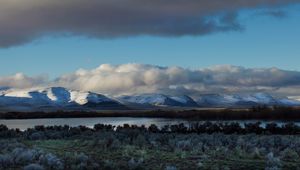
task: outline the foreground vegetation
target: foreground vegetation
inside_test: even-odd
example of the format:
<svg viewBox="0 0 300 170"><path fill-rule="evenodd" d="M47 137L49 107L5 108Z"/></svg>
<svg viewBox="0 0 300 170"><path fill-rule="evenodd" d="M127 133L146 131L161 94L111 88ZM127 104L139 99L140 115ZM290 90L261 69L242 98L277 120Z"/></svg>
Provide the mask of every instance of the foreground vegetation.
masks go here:
<svg viewBox="0 0 300 170"><path fill-rule="evenodd" d="M56 126L48 127L40 126L24 131L9 129L5 125L0 125L0 169L22 169L29 170L52 169L130 169L159 169L166 170L189 169L263 169L271 170L282 169L299 169L300 165L300 161L299 157L300 151L300 127L291 124L287 124L280 127L275 124L268 124L265 128L261 127L259 123L250 123L241 128L237 123L226 124L212 123L208 122L203 124L194 124L187 127L182 124L178 125L166 126L160 129L153 125L148 128L141 126L142 127L125 125L121 127L114 127L110 125L97 124L92 128L83 127Z"/></svg>

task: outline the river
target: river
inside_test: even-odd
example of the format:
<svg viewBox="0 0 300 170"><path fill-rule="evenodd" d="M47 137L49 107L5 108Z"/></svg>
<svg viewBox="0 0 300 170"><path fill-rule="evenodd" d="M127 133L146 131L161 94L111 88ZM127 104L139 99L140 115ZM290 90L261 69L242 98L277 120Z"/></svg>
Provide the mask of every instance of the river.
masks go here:
<svg viewBox="0 0 300 170"><path fill-rule="evenodd" d="M0 123L5 125L11 129L17 129L24 130L28 128L31 128L37 125L51 126L58 125L68 125L72 127L82 125L92 128L96 124L100 123L101 124L110 124L114 126L121 126L125 124L133 125L137 125L139 126L144 125L147 127L153 124L157 125L158 127L162 127L166 125L171 125L183 123L186 125L197 122L202 123L206 121L190 121L179 119L157 118L144 118L122 117L100 117L98 118L54 118L48 119L50 118L42 119L16 119L8 120L0 119ZM219 122L223 123L238 122L242 127L246 123L253 123L258 121L256 120L252 120L250 121L210 121L213 122ZM272 121L259 121L263 124L260 125L263 127ZM280 126L289 122L275 121ZM296 125L300 126L300 122L294 122Z"/></svg>

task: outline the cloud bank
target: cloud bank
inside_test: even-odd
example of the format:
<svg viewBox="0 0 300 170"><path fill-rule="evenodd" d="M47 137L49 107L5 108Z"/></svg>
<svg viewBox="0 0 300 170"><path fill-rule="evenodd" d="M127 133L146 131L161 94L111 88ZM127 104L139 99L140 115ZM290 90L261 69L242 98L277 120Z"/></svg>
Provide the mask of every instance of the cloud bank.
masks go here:
<svg viewBox="0 0 300 170"><path fill-rule="evenodd" d="M267 8L278 7L300 2L300 0L199 0L89 0L87 1L79 0L0 0L0 47L8 47L25 43L33 40L42 36L55 34L56 35L78 35L96 38L107 38L124 37L142 35L164 36L203 35L218 32L243 30L243 28L238 21L237 17L240 10L244 9ZM277 13L273 15L281 15Z"/></svg>
<svg viewBox="0 0 300 170"><path fill-rule="evenodd" d="M13 76L4 77L0 78L0 86L7 86L19 88L25 88L37 86L60 86L78 90L89 91L113 95L147 93L160 93L176 95L188 95L195 96L207 93L241 93L264 92L281 95L300 95L300 72L283 70L276 68L266 68L262 69L254 68L247 68L227 65L217 66L201 69L189 69L178 67L162 67L153 65L133 64L114 65L104 64L97 68L90 70L80 69L73 73L63 75L51 81L42 76L38 77L29 77L19 73Z"/></svg>
<svg viewBox="0 0 300 170"><path fill-rule="evenodd" d="M10 76L0 77L0 89L4 87L22 88L29 88L41 85L45 85L48 83L48 79L47 76L41 76L31 77L27 76L22 73L17 73L14 75Z"/></svg>

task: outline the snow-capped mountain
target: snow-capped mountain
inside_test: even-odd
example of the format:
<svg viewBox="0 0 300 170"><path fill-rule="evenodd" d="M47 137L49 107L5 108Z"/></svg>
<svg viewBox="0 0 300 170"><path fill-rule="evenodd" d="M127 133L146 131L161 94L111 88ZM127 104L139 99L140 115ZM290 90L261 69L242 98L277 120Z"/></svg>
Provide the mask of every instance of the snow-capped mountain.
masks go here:
<svg viewBox="0 0 300 170"><path fill-rule="evenodd" d="M286 98L276 98L268 94L264 93L256 93L254 94L236 94L232 95L224 94L210 94L202 95L196 100L199 105L199 106L206 107L230 107L241 106L245 107L261 105L267 105L271 106L275 105L284 106L299 106L300 102L298 101Z"/></svg>
<svg viewBox="0 0 300 170"><path fill-rule="evenodd" d="M217 94L204 94L206 95L202 95L195 101L197 102L199 106L203 107L212 106L228 106L233 104L239 101L238 96L233 96Z"/></svg>
<svg viewBox="0 0 300 170"><path fill-rule="evenodd" d="M248 107L262 105L275 106L273 105L284 106L300 106L300 101L298 101L286 98L276 98L268 94L264 93L256 93L252 94L205 94L200 96L195 100L190 97L185 95L181 96L170 96L162 94L144 94L128 96L122 96L117 98L120 102L126 105L132 105L132 104L148 106L154 106L177 107Z"/></svg>
<svg viewBox="0 0 300 170"><path fill-rule="evenodd" d="M170 98L180 103L184 106L189 107L197 107L198 105L192 98L186 95L181 95L183 96L171 96Z"/></svg>
<svg viewBox="0 0 300 170"><path fill-rule="evenodd" d="M123 103L126 104L139 104L144 105L163 106L168 106L187 107L195 107L198 105L197 104L193 99L188 96L169 96L162 94L143 94L139 95L125 96L118 97L118 100Z"/></svg>
<svg viewBox="0 0 300 170"><path fill-rule="evenodd" d="M300 102L300 96L288 96L288 99Z"/></svg>
<svg viewBox="0 0 300 170"><path fill-rule="evenodd" d="M0 89L0 111L42 111L65 110L81 110L85 111L94 110L121 110L130 108L133 109L146 109L160 107L169 108L173 107L175 108L179 107L184 108L209 107L248 107L262 105L267 105L271 106L275 105L286 106L300 106L300 101L293 98L278 98L265 93L245 94L207 94L199 96L194 99L186 95L180 96L173 96L161 94L145 94L121 96L113 98L108 97L101 94L72 90L60 87L49 87L51 88L17 89L4 88Z"/></svg>
<svg viewBox="0 0 300 170"><path fill-rule="evenodd" d="M71 90L65 88L59 87L50 87L52 88L47 88L25 89L21 90L17 89L9 89L0 91L0 110L38 110L57 109L61 110L76 109L89 109L87 108L101 109L108 108L110 109L119 108L123 106L118 102L103 95L94 93Z"/></svg>

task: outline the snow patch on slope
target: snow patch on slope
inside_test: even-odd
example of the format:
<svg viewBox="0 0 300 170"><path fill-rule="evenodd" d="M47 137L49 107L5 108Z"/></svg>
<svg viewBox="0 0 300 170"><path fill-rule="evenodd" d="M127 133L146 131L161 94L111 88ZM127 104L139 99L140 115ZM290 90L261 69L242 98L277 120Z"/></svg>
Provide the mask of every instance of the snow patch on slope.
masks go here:
<svg viewBox="0 0 300 170"><path fill-rule="evenodd" d="M126 96L122 96L117 98L122 102L129 103L141 104L145 105L164 106L180 106L182 107L187 106L185 107L192 106L197 106L197 104L193 99L188 96L169 96L161 94L139 94L141 95Z"/></svg>
<svg viewBox="0 0 300 170"><path fill-rule="evenodd" d="M3 94L4 96L8 97L12 97L27 98L32 98L32 96L30 95L28 90L10 90L6 92L4 90Z"/></svg>
<svg viewBox="0 0 300 170"><path fill-rule="evenodd" d="M190 97L186 95L182 95L184 96L171 96L170 98L180 103L184 106L193 107L191 106L195 107L199 105Z"/></svg>
<svg viewBox="0 0 300 170"><path fill-rule="evenodd" d="M294 100L286 98L276 98L268 94L264 93L256 93L254 94L236 94L232 95L224 94L213 94L203 95L199 97L197 101L200 106L209 106L213 107L216 106L220 107L235 106L246 106L265 105L270 105L268 106L276 105L280 105L293 106L300 105L300 102L298 102Z"/></svg>
<svg viewBox="0 0 300 170"><path fill-rule="evenodd" d="M166 105L166 101L168 100L168 97L164 95L160 94L143 94L139 95L127 96L122 96L118 98L119 100L131 103L143 104L160 105Z"/></svg>
<svg viewBox="0 0 300 170"><path fill-rule="evenodd" d="M98 94L89 92L73 91L70 92L71 96L71 101L73 101L81 105L87 104L88 102L95 103L110 102L111 102L115 101L103 95Z"/></svg>
<svg viewBox="0 0 300 170"><path fill-rule="evenodd" d="M52 101L54 102L61 103L66 103L71 102L71 100L70 91L64 88L60 87L51 87L53 88L48 88L43 91L40 92L42 93L46 93L48 98Z"/></svg>
<svg viewBox="0 0 300 170"><path fill-rule="evenodd" d="M292 100L299 101L300 101L300 96L288 96L287 98Z"/></svg>

